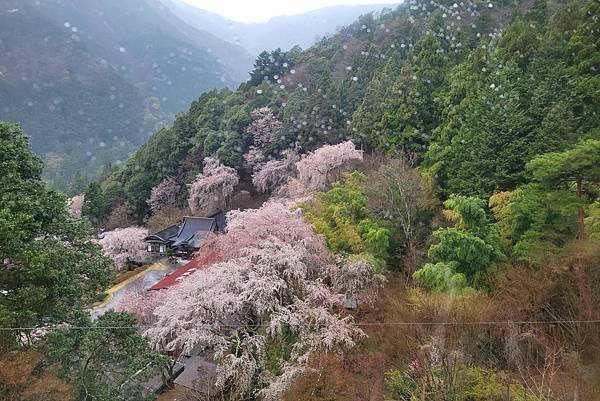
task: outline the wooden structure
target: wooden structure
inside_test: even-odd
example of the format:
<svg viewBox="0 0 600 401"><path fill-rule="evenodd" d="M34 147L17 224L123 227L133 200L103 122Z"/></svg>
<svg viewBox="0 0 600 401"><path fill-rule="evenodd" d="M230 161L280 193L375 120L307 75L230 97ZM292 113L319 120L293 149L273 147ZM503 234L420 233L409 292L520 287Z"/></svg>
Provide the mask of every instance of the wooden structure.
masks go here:
<svg viewBox="0 0 600 401"><path fill-rule="evenodd" d="M145 238L147 252L161 254L165 254L170 250L176 255L188 255L198 249L203 238L212 232L223 232L225 229L225 218L224 213L220 212L210 217L201 217L185 216L181 224L175 224L165 228Z"/></svg>

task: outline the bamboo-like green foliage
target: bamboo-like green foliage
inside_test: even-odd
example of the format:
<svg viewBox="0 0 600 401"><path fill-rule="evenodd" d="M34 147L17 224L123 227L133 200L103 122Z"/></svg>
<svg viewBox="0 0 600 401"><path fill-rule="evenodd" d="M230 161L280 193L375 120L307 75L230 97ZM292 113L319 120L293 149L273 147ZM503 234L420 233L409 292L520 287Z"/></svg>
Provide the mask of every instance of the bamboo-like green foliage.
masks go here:
<svg viewBox="0 0 600 401"><path fill-rule="evenodd" d="M425 271L418 270L413 277L422 282L425 286L440 289L450 288L451 282L462 285L462 279L458 276L454 276L453 272L463 274L469 283L478 286L484 286L489 273L494 264L506 258L502 251L500 239L496 226L489 221L484 209L484 204L480 199L473 197L453 196L444 203L447 218L455 223L453 227L440 228L432 234L435 242L428 250L428 257L435 265L427 264L423 267ZM445 279L451 280L448 284L442 285Z"/></svg>
<svg viewBox="0 0 600 401"><path fill-rule="evenodd" d="M368 258L374 258L377 266L381 268L387 261L389 257L391 232L369 217L366 206L368 200L365 187L365 175L356 171L347 175L344 183L336 183L331 190L317 194L317 200L312 204L301 205L306 217L314 226L316 231L324 236L328 247L335 252L355 254L364 254Z"/></svg>

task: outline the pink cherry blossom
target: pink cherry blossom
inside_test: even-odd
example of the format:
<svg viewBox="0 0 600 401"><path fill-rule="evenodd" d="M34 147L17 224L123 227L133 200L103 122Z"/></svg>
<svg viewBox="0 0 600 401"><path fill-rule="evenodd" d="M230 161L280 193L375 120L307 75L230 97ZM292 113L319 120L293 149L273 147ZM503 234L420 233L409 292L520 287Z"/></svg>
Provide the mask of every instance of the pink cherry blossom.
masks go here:
<svg viewBox="0 0 600 401"><path fill-rule="evenodd" d="M70 215L75 218L81 218L81 212L84 201L84 196L83 194L79 194L69 199L68 204L68 210Z"/></svg>
<svg viewBox="0 0 600 401"><path fill-rule="evenodd" d="M203 172L199 174L189 188L189 196L188 203L193 214L199 216L208 216L226 208L235 187L239 183L239 178L235 169L222 165L218 159L207 157L204 161L204 167Z"/></svg>
<svg viewBox="0 0 600 401"><path fill-rule="evenodd" d="M289 182L288 187L290 195L295 196L301 196L307 193L327 190L333 183L341 178L342 173L350 171L356 167L363 159L362 151L357 150L351 140L337 145L326 145L309 154L304 156L296 165L298 176Z"/></svg>
<svg viewBox="0 0 600 401"><path fill-rule="evenodd" d="M148 231L141 227L133 227L121 228L103 233L101 237L98 241L106 255L112 258L117 268L122 269L126 268L129 262L146 262L149 257L145 247L144 238L148 235Z"/></svg>
<svg viewBox="0 0 600 401"><path fill-rule="evenodd" d="M280 160L271 160L260 167L252 176L252 182L259 192L263 193L274 192L287 183L288 179L296 174L296 164L299 160L299 155L294 151L289 149L283 152L284 159Z"/></svg>
<svg viewBox="0 0 600 401"><path fill-rule="evenodd" d="M147 202L152 212L155 213L163 209L178 207L181 200L181 186L171 177L167 177L162 180L160 184L153 188L152 188L150 197Z"/></svg>

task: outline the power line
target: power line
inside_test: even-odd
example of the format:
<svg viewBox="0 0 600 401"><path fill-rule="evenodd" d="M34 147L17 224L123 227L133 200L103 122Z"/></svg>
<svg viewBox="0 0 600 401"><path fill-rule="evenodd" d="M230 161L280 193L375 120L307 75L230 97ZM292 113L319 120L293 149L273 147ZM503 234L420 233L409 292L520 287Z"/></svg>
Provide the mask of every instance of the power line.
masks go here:
<svg viewBox="0 0 600 401"><path fill-rule="evenodd" d="M531 321L524 320L520 321L485 321L463 322L372 322L352 323L353 326L362 327L393 326L490 326L513 325L544 325L567 324L600 324L600 320L545 320ZM66 326L44 327L0 327L0 331L19 331L46 330L50 331L57 330L102 330L152 328L156 325L121 326ZM204 324L202 325L193 325L194 328L248 328L271 327L267 324L244 325L242 324Z"/></svg>

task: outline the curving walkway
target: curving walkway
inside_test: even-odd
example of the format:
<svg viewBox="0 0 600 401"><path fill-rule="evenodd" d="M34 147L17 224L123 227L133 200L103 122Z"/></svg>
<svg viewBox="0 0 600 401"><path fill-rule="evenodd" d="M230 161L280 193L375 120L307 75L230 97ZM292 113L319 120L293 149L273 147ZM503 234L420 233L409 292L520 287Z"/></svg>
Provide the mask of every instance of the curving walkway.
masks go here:
<svg viewBox="0 0 600 401"><path fill-rule="evenodd" d="M168 273L178 268L179 264L169 264L165 259L152 264L142 271L111 287L105 291L107 295L106 299L100 302L93 304L90 313L93 320L100 315L108 311L113 309L124 296L130 293L140 291L145 291L151 286L162 279Z"/></svg>

